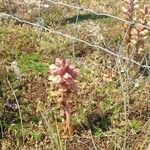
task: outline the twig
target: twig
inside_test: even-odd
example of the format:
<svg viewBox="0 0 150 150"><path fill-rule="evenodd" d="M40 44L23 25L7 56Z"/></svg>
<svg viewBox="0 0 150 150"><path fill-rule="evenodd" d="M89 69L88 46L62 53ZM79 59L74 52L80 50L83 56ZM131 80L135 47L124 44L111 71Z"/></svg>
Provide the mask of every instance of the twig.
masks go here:
<svg viewBox="0 0 150 150"><path fill-rule="evenodd" d="M80 10L78 8L77 12L76 21L74 27L74 35L73 35L76 39L77 37L77 32L78 26L78 22ZM74 59L75 57L75 46L76 40L73 40L73 50L72 48L73 54Z"/></svg>
<svg viewBox="0 0 150 150"><path fill-rule="evenodd" d="M9 86L16 101L16 103L17 105L20 118L20 121L22 130L23 144L24 146L24 134L23 121L20 107L19 102L17 98L14 90L7 76L7 82Z"/></svg>

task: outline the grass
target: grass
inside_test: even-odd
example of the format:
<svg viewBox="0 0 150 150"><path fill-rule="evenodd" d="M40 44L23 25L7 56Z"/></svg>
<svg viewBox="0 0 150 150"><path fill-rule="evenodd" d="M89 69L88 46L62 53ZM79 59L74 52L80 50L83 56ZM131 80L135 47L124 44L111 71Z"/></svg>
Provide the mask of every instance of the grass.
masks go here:
<svg viewBox="0 0 150 150"><path fill-rule="evenodd" d="M149 102L150 98L149 93L150 88L149 83L149 76L145 76L140 72L136 72L139 69L135 66L129 71L128 78L126 73L117 69L118 65L115 58L105 53L98 49L90 47L79 42L75 42L75 58L72 54L73 48L73 41L58 35L38 30L28 25L20 25L13 21L8 21L1 20L0 25L0 65L1 69L0 76L0 141L2 149L45 149L60 150L95 149L99 150L102 149L109 150L118 149L122 150L125 137L125 127L126 129L126 146L125 150L141 149L145 150L150 140L148 131L149 115ZM73 100L74 106L73 110L74 112L72 120L75 131L75 135L70 139L66 139L62 137L60 127L61 125L59 113L59 108L56 104L55 98L51 96L50 85L48 79L49 69L49 65L54 62L56 57L61 57L68 58L80 69L80 75L77 81L77 90L69 97ZM97 44L112 50L115 50L120 44L123 38L122 24L109 18L101 18L91 14L81 13L79 17L79 24L77 32L77 37L93 44ZM71 9L67 9L63 7L57 7L57 9L51 10L46 10L42 15L42 23L46 25L60 31L69 35L73 35L74 27L74 21L76 17L76 12ZM92 3L86 0L81 1L83 6L93 9L96 11L108 9L108 13L120 16L120 8L122 5L117 0L115 7L111 0L107 2L96 0ZM12 86L20 106L23 124L23 132L18 110L7 108L3 105L8 101L15 105L15 99L11 89L9 87L7 80L9 80ZM16 61L22 77L18 78L14 70L10 68L11 64ZM126 62L122 62L121 69L128 69ZM99 34L105 38L98 40ZM52 18L55 21L49 26ZM65 23L61 23L62 19L67 20ZM127 99L123 102L123 94ZM132 80L132 84L128 88L128 81L130 84ZM48 12L54 13L51 17ZM135 72L138 76L134 79ZM126 105L126 113L124 108ZM124 92L121 91L123 87ZM120 75L122 82L119 78ZM147 3L145 1L141 3ZM72 3L71 1L67 3ZM125 114L127 118L125 119Z"/></svg>
<svg viewBox="0 0 150 150"><path fill-rule="evenodd" d="M20 55L22 56L18 58L19 63L19 67L21 68L22 73L28 72L28 71L32 70L34 73L39 74L44 74L42 73L46 72L46 68L49 66L45 63L42 63L39 57L39 54L33 53L32 54L28 54Z"/></svg>

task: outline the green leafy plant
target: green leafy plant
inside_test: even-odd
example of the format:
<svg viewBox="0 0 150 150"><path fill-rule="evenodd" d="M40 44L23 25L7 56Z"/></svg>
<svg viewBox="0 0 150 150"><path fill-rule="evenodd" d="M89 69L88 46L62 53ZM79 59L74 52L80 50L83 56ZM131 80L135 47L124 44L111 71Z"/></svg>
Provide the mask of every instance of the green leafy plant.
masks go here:
<svg viewBox="0 0 150 150"><path fill-rule="evenodd" d="M19 58L20 61L19 66L21 70L23 73L27 71L31 70L36 73L39 74L43 73L46 67L45 68L46 64L41 62L39 57L38 54L32 53L33 54L28 55L30 54L25 54L21 56L23 57Z"/></svg>
<svg viewBox="0 0 150 150"><path fill-rule="evenodd" d="M73 91L75 84L74 80L75 80L78 75L78 72L74 65L70 65L69 60L62 59L56 58L55 63L55 64L50 65L50 74L49 79L54 86L55 91L57 91L56 94L58 99L57 100L59 104L61 117L62 117L62 125L63 127L64 135L71 136L73 135L73 130L71 120L71 104L68 99L70 93Z"/></svg>
<svg viewBox="0 0 150 150"><path fill-rule="evenodd" d="M132 120L130 121L129 122L130 128L132 128L132 129L135 133L139 131L140 131L141 127L141 122L137 120Z"/></svg>

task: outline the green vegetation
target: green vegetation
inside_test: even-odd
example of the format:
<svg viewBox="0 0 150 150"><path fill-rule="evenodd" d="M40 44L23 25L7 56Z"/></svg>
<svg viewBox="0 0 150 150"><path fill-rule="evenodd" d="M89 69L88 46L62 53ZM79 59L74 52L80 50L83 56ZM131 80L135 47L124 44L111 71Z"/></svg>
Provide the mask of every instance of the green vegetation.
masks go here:
<svg viewBox="0 0 150 150"><path fill-rule="evenodd" d="M149 129L149 116L150 118L149 102L150 98L149 69L144 69L127 61L123 61L104 52L101 49L88 46L87 44L72 40L63 36L43 30L27 24L22 24L17 21L1 17L0 24L0 119L0 144L2 150L17 149L21 150L25 149L62 150L81 150L94 149L99 150L103 149L108 150L146 150L150 140ZM67 7L59 5L53 5L49 2L43 3L51 6L41 11L40 24L46 27L65 34L69 36L73 36L95 45L99 45L117 53L119 52L126 57L133 58L132 49L128 56L127 51L128 47L126 41L122 43L125 34L123 22L108 17L96 15L86 11L80 10L77 30L76 34L74 33L77 14L77 10ZM76 87L72 93L68 94L68 98L71 102L72 118L72 125L74 130L74 134L70 139L63 136L63 131L61 125L60 107L54 94L52 83L48 79L50 73L49 66L54 63L56 58L70 59L71 63L75 65L78 69L80 73L76 81ZM122 1L112 1L96 0L90 1L84 0L80 0L82 6L93 10L97 12L105 12L119 17L123 17L122 6L124 5ZM11 6L13 13L17 16L30 22L35 22L37 16L39 16L39 8L34 3L28 8L32 8L29 17L25 9L20 6L19 1L12 0ZM144 45L147 55L143 61L144 66L148 61L150 45L148 41L150 37L148 32ZM0 12L8 13L8 7L0 0ZM77 6L77 2L65 0L62 2ZM141 1L139 3L141 7L150 2L147 0ZM143 58L139 58L139 64Z"/></svg>

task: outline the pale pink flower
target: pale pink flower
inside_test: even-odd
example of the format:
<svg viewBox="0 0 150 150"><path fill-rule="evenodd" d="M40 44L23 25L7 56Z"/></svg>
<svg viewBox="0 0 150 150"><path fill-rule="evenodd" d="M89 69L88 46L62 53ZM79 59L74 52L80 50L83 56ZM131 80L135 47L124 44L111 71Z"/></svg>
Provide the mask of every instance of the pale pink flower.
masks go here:
<svg viewBox="0 0 150 150"><path fill-rule="evenodd" d="M76 68L74 67L76 66L70 65L70 64L69 60L62 59L57 58L56 57L55 64L50 65L49 70L50 68L50 74L51 74L49 78L49 80L51 80L53 84L64 86L71 87L74 83L74 81L78 75L78 72Z"/></svg>

